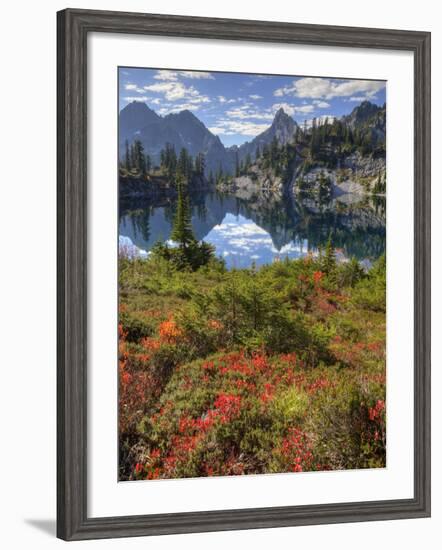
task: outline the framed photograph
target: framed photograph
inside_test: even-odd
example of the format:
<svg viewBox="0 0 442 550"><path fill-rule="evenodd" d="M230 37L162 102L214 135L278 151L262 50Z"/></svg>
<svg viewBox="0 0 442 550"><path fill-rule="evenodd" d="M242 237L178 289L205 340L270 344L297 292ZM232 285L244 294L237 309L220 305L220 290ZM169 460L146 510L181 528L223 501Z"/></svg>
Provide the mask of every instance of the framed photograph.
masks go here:
<svg viewBox="0 0 442 550"><path fill-rule="evenodd" d="M422 32L68 9L58 14L58 537L73 540L423 517L430 516L430 33Z"/></svg>

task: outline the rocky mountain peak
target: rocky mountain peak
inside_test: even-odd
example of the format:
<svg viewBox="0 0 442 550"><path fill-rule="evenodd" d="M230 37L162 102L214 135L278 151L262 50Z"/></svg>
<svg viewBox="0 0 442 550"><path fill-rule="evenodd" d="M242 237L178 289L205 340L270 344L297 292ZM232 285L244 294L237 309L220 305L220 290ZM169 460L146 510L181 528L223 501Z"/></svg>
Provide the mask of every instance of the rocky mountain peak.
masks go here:
<svg viewBox="0 0 442 550"><path fill-rule="evenodd" d="M149 108L146 103L142 101L137 101L135 100L127 104L120 112L120 117L137 116L143 118L155 119L156 120L160 118L155 111Z"/></svg>
<svg viewBox="0 0 442 550"><path fill-rule="evenodd" d="M135 133L149 125L154 124L161 120L158 114L147 106L145 102L133 101L124 107L120 112L119 121L120 127L119 129L120 137L130 142L134 140Z"/></svg>
<svg viewBox="0 0 442 550"><path fill-rule="evenodd" d="M351 121L357 124L364 122L378 113L382 108L374 104L367 100L365 100L359 105L353 109L349 116Z"/></svg>
<svg viewBox="0 0 442 550"><path fill-rule="evenodd" d="M277 126L289 126L290 128L294 128L296 124L294 120L286 113L282 107L280 107L276 113L272 123L272 125Z"/></svg>
<svg viewBox="0 0 442 550"><path fill-rule="evenodd" d="M283 120L288 117L289 118L290 118L288 114L285 112L283 107L281 107L276 111L274 120Z"/></svg>
<svg viewBox="0 0 442 550"><path fill-rule="evenodd" d="M296 122L286 113L281 106L276 113L273 121L269 131L271 138L276 137L280 143L286 143L291 140L295 131L296 127Z"/></svg>

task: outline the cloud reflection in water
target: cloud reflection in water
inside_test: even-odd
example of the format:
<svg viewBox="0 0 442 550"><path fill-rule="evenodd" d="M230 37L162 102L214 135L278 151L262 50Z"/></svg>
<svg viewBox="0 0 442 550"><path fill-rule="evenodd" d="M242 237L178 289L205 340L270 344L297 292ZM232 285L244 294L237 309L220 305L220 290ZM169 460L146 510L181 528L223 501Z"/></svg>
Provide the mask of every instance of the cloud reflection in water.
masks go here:
<svg viewBox="0 0 442 550"><path fill-rule="evenodd" d="M279 251L275 246L269 233L260 227L251 220L239 215L238 216L228 213L220 224L215 226L207 235L204 240L216 247L216 254L224 258L228 268L242 268L249 267L253 261L258 265L272 263L275 259L298 258L308 253L307 240L297 243L292 242L284 245Z"/></svg>

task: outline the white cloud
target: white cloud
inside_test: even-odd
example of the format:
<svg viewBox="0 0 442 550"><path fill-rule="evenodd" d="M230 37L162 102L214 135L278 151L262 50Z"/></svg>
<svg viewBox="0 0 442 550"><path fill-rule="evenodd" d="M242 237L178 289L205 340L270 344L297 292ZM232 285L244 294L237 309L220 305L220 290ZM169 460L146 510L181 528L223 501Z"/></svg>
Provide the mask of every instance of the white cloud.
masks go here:
<svg viewBox="0 0 442 550"><path fill-rule="evenodd" d="M164 70L159 70L154 76L153 78L157 80L166 81L177 81L178 77L176 71Z"/></svg>
<svg viewBox="0 0 442 550"><path fill-rule="evenodd" d="M210 131L215 134L230 135L234 135L255 136L267 129L269 125L265 123L256 123L248 121L223 119L217 121L217 125L209 128Z"/></svg>
<svg viewBox="0 0 442 550"><path fill-rule="evenodd" d="M352 96L356 94L362 94L365 99L372 97L385 86L385 82L377 81L354 80L336 81L324 78L314 78L308 77L297 80L293 80L292 84L278 89L274 91L274 96L279 97L286 95L292 95L302 98L329 99L336 97L345 97Z"/></svg>
<svg viewBox="0 0 442 550"><path fill-rule="evenodd" d="M230 118L244 120L251 120L249 119L258 120L273 120L273 114L268 110L258 110L252 105L248 103L244 104L231 110L226 111L226 115Z"/></svg>
<svg viewBox="0 0 442 550"><path fill-rule="evenodd" d="M124 101L129 102L134 102L132 101L141 102L146 102L150 100L150 98L149 97L145 95L144 96L138 95L140 96L126 96L122 98Z"/></svg>
<svg viewBox="0 0 442 550"><path fill-rule="evenodd" d="M308 105L303 105L295 107L295 112L298 113L298 112L304 114L311 113L315 111L315 107L312 105L310 105L306 104Z"/></svg>
<svg viewBox="0 0 442 550"><path fill-rule="evenodd" d="M234 132L227 132L229 131L225 128L221 126L212 126L208 128L210 132L211 132L216 135L220 134L227 135L234 135Z"/></svg>
<svg viewBox="0 0 442 550"><path fill-rule="evenodd" d="M313 100L313 102L311 102L319 108L329 108L331 105L328 103L324 101L318 100Z"/></svg>
<svg viewBox="0 0 442 550"><path fill-rule="evenodd" d="M257 99L261 99L264 97L258 94L251 94L248 96L252 99L259 100Z"/></svg>
<svg viewBox="0 0 442 550"><path fill-rule="evenodd" d="M196 79L209 79L213 80L215 78L214 77L211 73L207 72L199 71L180 71L179 74L185 78Z"/></svg>
<svg viewBox="0 0 442 550"><path fill-rule="evenodd" d="M285 102L274 103L270 108L262 109L258 109L253 105L246 103L233 109L226 111L226 116L232 119L237 119L247 121L272 121L277 111L281 108L290 116L293 116L301 114L311 114L318 108L325 108L325 105L330 106L324 102L318 102L324 105L316 105L305 103L306 104L297 105Z"/></svg>
<svg viewBox="0 0 442 550"><path fill-rule="evenodd" d="M254 223L255 222L250 221L244 222L238 223L225 222L221 225L218 225L213 228L222 232L224 236L229 236L242 237L260 235L264 236L268 236L268 234L265 230Z"/></svg>
<svg viewBox="0 0 442 550"><path fill-rule="evenodd" d="M164 94L164 97L169 101L173 101L184 100L191 103L197 104L210 102L209 97L200 93L199 91L192 86L185 86L182 82L169 80L152 84L150 85L144 86L144 90L150 91L155 93Z"/></svg>
<svg viewBox="0 0 442 550"><path fill-rule="evenodd" d="M125 257L132 258L146 258L150 253L136 246L129 237L121 235L119 237L119 254Z"/></svg>
<svg viewBox="0 0 442 550"><path fill-rule="evenodd" d="M223 104L231 104L236 102L238 100L234 99L228 99L224 96L222 95L218 96L217 97L218 101Z"/></svg>
<svg viewBox="0 0 442 550"><path fill-rule="evenodd" d="M125 90L130 91L135 91L138 93L142 94L145 92L143 88L139 87L136 84L128 83L124 85Z"/></svg>
<svg viewBox="0 0 442 550"><path fill-rule="evenodd" d="M349 98L348 101L353 102L361 102L365 100L367 98L364 96L353 96Z"/></svg>
<svg viewBox="0 0 442 550"><path fill-rule="evenodd" d="M271 109L274 113L280 109L281 107L288 115L292 116L295 114L295 110L296 110L295 106L287 103L275 103L277 104L273 104Z"/></svg>
<svg viewBox="0 0 442 550"><path fill-rule="evenodd" d="M162 115L166 115L172 113L176 113L185 110L197 111L201 108L199 107L201 106L190 103L183 103L179 104L174 104L166 105L159 109L157 110L158 114Z"/></svg>
<svg viewBox="0 0 442 550"><path fill-rule="evenodd" d="M285 103L277 103L272 105L272 111L275 112L281 108L285 111L288 115L293 116L299 113L308 114L306 113L311 113L315 111L315 106L307 104L303 105L296 105Z"/></svg>
<svg viewBox="0 0 442 550"><path fill-rule="evenodd" d="M178 81L179 76L189 79L214 79L213 75L209 72L197 71L180 71L162 70L158 70L156 74L154 75L154 79L164 81Z"/></svg>

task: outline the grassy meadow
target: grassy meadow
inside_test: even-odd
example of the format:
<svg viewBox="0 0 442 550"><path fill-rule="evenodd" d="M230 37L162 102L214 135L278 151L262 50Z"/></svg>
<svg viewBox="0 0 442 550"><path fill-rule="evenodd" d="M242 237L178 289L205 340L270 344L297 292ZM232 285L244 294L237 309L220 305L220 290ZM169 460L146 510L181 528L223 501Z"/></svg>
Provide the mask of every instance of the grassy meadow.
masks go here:
<svg viewBox="0 0 442 550"><path fill-rule="evenodd" d="M194 266L171 261L171 252L163 248L144 259L119 254L119 480L132 480L386 467L385 423L385 257L381 257L367 272L355 260L337 264L330 241L325 251L296 260L284 260L257 268L227 270L222 262L209 254Z"/></svg>

